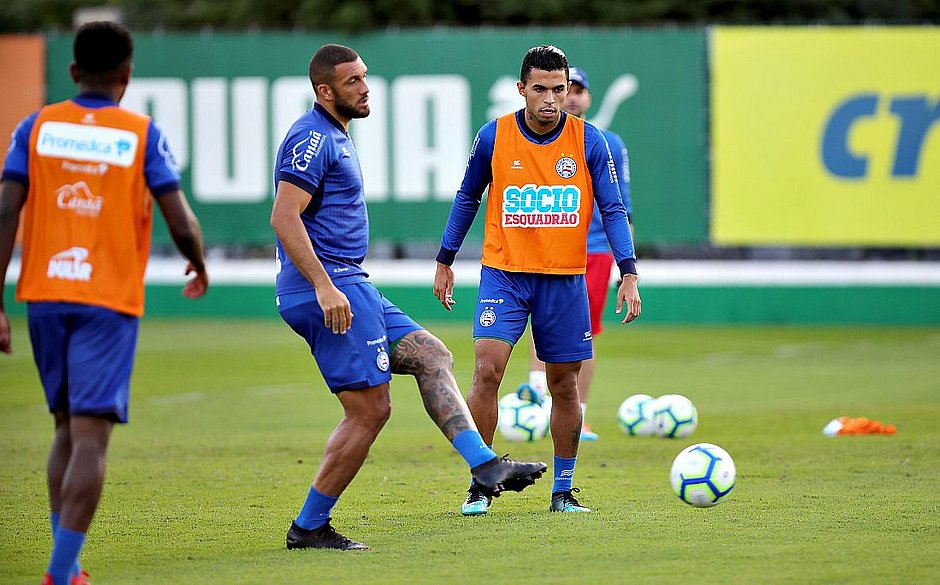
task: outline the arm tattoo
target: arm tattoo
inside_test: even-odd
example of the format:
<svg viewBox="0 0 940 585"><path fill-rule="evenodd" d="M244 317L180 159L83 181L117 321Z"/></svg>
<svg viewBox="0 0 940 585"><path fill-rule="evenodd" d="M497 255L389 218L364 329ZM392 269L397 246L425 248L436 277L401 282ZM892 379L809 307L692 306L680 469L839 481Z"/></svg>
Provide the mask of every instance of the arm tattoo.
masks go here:
<svg viewBox="0 0 940 585"><path fill-rule="evenodd" d="M425 330L419 330L408 334L398 341L391 353L391 367L393 373L413 375L416 379L426 411L448 439L452 441L457 434L464 430L473 428L469 410L459 390L452 371L452 355L442 342Z"/></svg>

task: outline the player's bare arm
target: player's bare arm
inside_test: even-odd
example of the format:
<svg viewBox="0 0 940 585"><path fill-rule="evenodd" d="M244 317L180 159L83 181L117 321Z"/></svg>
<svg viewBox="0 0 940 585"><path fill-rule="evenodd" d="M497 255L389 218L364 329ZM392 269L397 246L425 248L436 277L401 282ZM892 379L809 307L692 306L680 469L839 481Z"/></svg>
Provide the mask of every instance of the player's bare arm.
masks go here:
<svg viewBox="0 0 940 585"><path fill-rule="evenodd" d="M637 286L638 276L635 274L625 274L618 289L618 297L616 313L621 314L625 304L628 311L622 322L625 324L631 322L639 316L641 312L641 301Z"/></svg>
<svg viewBox="0 0 940 585"><path fill-rule="evenodd" d="M453 374L453 356L442 342L426 330L418 330L405 335L395 346L390 355L392 373L413 375L416 379L426 411L449 440L453 440L456 435L467 429L473 428L469 411L459 391L458 386Z"/></svg>
<svg viewBox="0 0 940 585"><path fill-rule="evenodd" d="M318 302L324 314L324 326L331 329L334 333L345 334L351 325L353 316L348 298L331 281L326 271L314 252L312 244L301 219L301 213L311 201L311 195L302 189L290 183L279 181L270 223L288 256L297 268L314 287Z"/></svg>
<svg viewBox="0 0 940 585"><path fill-rule="evenodd" d="M161 212L165 219L172 238L178 250L188 261L184 275L195 274L183 287L183 295L189 298L197 298L203 296L208 288L209 280L205 265L203 240L200 226L182 191L179 190L161 195L157 199Z"/></svg>
<svg viewBox="0 0 940 585"><path fill-rule="evenodd" d="M452 267L438 262L435 275L433 291L435 296L447 311L451 311L456 302L453 298L453 290L455 282L455 277Z"/></svg>
<svg viewBox="0 0 940 585"><path fill-rule="evenodd" d="M0 352L7 353L12 353L11 329L4 309L3 298L6 274L15 244L16 233L18 228L20 211L25 203L27 194L26 186L14 181L4 181L0 187Z"/></svg>

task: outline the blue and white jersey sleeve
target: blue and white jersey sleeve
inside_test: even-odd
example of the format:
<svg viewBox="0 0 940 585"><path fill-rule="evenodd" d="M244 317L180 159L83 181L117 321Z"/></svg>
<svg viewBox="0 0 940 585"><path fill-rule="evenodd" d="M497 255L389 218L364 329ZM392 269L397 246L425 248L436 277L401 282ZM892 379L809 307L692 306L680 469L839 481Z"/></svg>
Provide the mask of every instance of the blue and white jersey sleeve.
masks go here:
<svg viewBox="0 0 940 585"><path fill-rule="evenodd" d="M31 132L39 113L35 112L20 122L11 135L11 142L6 157L2 173L2 181L14 181L28 187L29 183L28 169L29 157L29 140Z"/></svg>
<svg viewBox="0 0 940 585"><path fill-rule="evenodd" d="M620 193L619 180L613 158L607 141L599 129L589 123L585 123L585 152L594 187L594 198L603 220L605 232L615 259L622 273L636 273L635 253L624 204Z"/></svg>
<svg viewBox="0 0 940 585"><path fill-rule="evenodd" d="M632 203L630 169L628 151L623 141L619 135L614 132L604 129L603 133L608 142L616 170L619 182L621 196L628 216L632 216Z"/></svg>
<svg viewBox="0 0 940 585"><path fill-rule="evenodd" d="M151 120L148 130L145 154L145 164L144 171L147 184L152 194L157 196L179 190L181 181L178 164L170 148L165 134L160 127Z"/></svg>
<svg viewBox="0 0 940 585"><path fill-rule="evenodd" d="M447 265L451 265L466 236L481 205L483 193L492 181L492 158L494 150L496 133L496 120L489 122L480 129L471 148L470 156L462 183L456 194L445 228L437 261Z"/></svg>
<svg viewBox="0 0 940 585"><path fill-rule="evenodd" d="M290 182L315 197L322 185L324 177L336 162L336 154L332 148L333 142L328 136L306 124L299 122L292 127L284 141L280 151L276 176L276 181Z"/></svg>
<svg viewBox="0 0 940 585"><path fill-rule="evenodd" d="M619 182L620 192L628 217L628 221L632 219L631 187L628 152L621 138L614 132L607 130L602 131L608 143ZM592 220L587 239L587 253L609 253L609 248L603 220L595 203Z"/></svg>

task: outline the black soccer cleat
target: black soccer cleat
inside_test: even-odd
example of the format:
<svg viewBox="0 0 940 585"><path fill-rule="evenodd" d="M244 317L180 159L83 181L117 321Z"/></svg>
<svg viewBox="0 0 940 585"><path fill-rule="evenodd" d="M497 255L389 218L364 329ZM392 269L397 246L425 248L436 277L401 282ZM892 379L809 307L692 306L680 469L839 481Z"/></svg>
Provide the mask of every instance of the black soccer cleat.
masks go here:
<svg viewBox="0 0 940 585"><path fill-rule="evenodd" d="M545 462L518 462L505 456L501 458L495 458L471 469L472 478L485 495L499 496L502 491L520 491L533 484L547 469Z"/></svg>
<svg viewBox="0 0 940 585"><path fill-rule="evenodd" d="M571 490L556 492L551 495L550 512L567 512L582 513L591 512L591 510L580 503L574 494L580 492L580 488L572 488Z"/></svg>
<svg viewBox="0 0 940 585"><path fill-rule="evenodd" d="M293 521L286 537L286 549L299 549L310 548L344 550L369 550L370 547L362 543L354 541L338 533L331 525L329 521L322 526L311 530L301 528Z"/></svg>

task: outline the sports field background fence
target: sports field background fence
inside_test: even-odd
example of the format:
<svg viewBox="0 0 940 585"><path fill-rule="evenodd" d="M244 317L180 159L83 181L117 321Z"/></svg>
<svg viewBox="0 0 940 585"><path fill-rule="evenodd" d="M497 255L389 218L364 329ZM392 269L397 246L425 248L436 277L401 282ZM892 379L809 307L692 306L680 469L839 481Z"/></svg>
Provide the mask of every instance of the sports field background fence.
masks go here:
<svg viewBox="0 0 940 585"><path fill-rule="evenodd" d="M122 105L152 114L168 135L182 170L183 186L199 215L209 246L270 246L273 237L268 222L273 194L272 157L288 125L313 102L306 70L311 53L325 41L354 45L370 68L372 115L351 125L365 174L373 243L377 246L418 244L429 250L438 241L476 129L491 118L523 106L515 87L521 55L530 46L551 41L565 50L571 62L589 71L593 101L588 120L621 134L629 148L637 247L722 247L775 246L828 248L869 247L932 250L940 247L940 84L934 56L940 53L940 32L930 27L726 27L670 29L435 29L368 33L359 35L315 33L136 34L135 76ZM6 64L0 74L5 87L21 87L18 97L0 104L4 138L17 120L43 103L68 98L75 90L66 72L71 56L71 34L0 37L0 57ZM875 292L895 287L891 302L908 303L909 312L898 322L939 322L936 313L912 308L937 305L936 261L912 265L901 280L872 273L871 282L858 282L851 275L835 279L858 295L863 284L872 290L846 305L837 293L819 309L854 306L862 307ZM759 290L762 273L775 274L772 267L754 262L750 281L708 284ZM767 310L743 311L757 319L777 320L784 294L757 302ZM675 309L660 313L685 321L693 310L684 296ZM470 261L482 234L477 221L462 257ZM703 320L737 320L724 309ZM170 241L159 224L155 236L158 247ZM233 268L234 280L225 285L239 286L238 275L251 270ZM690 264L675 263L664 269L687 270ZM400 286L422 286L420 275ZM818 311L803 312L811 322Z"/></svg>

